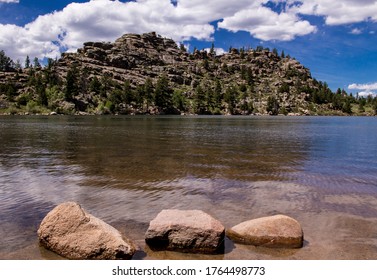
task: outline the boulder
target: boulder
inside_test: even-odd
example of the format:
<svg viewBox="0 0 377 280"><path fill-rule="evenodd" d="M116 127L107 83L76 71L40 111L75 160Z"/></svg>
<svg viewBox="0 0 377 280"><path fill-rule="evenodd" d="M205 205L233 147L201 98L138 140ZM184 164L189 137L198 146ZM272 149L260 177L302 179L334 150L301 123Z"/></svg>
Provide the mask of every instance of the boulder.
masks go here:
<svg viewBox="0 0 377 280"><path fill-rule="evenodd" d="M202 211L198 210L164 210L159 213L155 219L151 221L145 236L146 243L153 249L162 250L169 250L194 253L217 253L224 250L224 246L225 228L220 222Z"/></svg>
<svg viewBox="0 0 377 280"><path fill-rule="evenodd" d="M247 221L239 224L227 230L227 236L233 240L240 243L258 246L273 247L296 248L301 248L303 245L303 231L300 224L294 219L284 215L276 215L274 216L261 218Z"/></svg>
<svg viewBox="0 0 377 280"><path fill-rule="evenodd" d="M42 245L60 255L69 259L131 259L135 251L135 247L132 242L122 236L120 232L111 226L99 219L85 212L80 205L74 202L67 202L59 205L46 215L41 224L38 230L38 237Z"/></svg>

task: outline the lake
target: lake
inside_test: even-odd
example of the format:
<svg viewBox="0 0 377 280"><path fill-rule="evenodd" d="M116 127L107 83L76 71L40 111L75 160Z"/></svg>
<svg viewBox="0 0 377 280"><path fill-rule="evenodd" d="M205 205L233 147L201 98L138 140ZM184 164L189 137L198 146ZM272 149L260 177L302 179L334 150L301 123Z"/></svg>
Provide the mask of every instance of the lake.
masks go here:
<svg viewBox="0 0 377 280"><path fill-rule="evenodd" d="M42 218L60 202L77 201L88 212L104 220L134 240L140 248L134 259L377 259L377 118L355 117L264 117L139 116L0 116L0 259L60 259L56 255L39 246L36 233ZM199 255L168 252L152 252L144 243L144 235L149 223L161 210L170 208L203 210L222 222L226 228L247 220L277 214L289 215L300 222L304 231L305 245L300 249L275 249L241 245L226 240L224 255Z"/></svg>

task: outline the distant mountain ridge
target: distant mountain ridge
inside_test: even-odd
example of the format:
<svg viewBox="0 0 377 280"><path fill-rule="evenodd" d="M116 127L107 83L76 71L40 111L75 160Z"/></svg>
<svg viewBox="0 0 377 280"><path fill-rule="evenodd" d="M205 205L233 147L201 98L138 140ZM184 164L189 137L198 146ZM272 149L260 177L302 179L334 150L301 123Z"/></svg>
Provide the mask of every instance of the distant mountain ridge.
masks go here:
<svg viewBox="0 0 377 280"><path fill-rule="evenodd" d="M352 114L351 105L355 100L343 91L333 93L326 84L313 79L309 70L294 59L278 52L260 47L253 49L230 49L228 54L216 55L214 45L210 51L196 50L191 54L171 39L164 38L153 32L144 34L125 34L114 42L87 42L75 53L63 53L60 59L55 61L50 60L46 67L35 66L16 71L0 72L0 107L11 112L54 112L68 114L242 114L291 114L300 115L333 114Z"/></svg>

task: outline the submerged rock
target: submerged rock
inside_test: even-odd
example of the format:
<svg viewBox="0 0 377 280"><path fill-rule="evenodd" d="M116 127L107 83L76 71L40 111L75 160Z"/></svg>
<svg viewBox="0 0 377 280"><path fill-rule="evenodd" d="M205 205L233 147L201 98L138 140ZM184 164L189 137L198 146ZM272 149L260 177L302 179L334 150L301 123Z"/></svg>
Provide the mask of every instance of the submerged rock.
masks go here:
<svg viewBox="0 0 377 280"><path fill-rule="evenodd" d="M172 250L195 253L216 253L224 250L224 246L225 228L220 222L202 211L198 210L189 210L185 211L181 210L164 210L159 213L155 219L150 222L150 225L145 235L146 243L153 249L168 250Z"/></svg>
<svg viewBox="0 0 377 280"><path fill-rule="evenodd" d="M253 245L257 246L274 247L297 248L301 248L303 245L303 231L300 224L294 219L284 215L276 215L274 216L261 218L247 221L239 224L227 230L227 236L233 240L240 243Z"/></svg>
<svg viewBox="0 0 377 280"><path fill-rule="evenodd" d="M85 212L80 205L74 202L67 202L59 205L46 215L41 224L38 230L38 236L42 245L60 255L70 259L131 259L135 251L135 247L132 242L122 236L120 232L111 226L99 219Z"/></svg>

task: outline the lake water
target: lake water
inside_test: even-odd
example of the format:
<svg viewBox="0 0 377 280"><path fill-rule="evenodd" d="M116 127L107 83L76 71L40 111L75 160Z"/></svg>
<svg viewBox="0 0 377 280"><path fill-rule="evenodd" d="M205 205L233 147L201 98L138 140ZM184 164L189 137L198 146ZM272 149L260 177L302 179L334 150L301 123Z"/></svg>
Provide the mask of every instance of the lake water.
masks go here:
<svg viewBox="0 0 377 280"><path fill-rule="evenodd" d="M43 217L57 204L67 201L77 201L87 211L109 223L135 241L140 248L134 259L377 259L377 118L328 117L205 117L86 116L82 117L51 116L1 116L0 124L0 259L56 259L60 257L38 246L36 231ZM228 227L250 219L281 213L297 219L303 227L306 245L300 249L271 249L235 244L226 239L225 255L199 255L168 252L152 252L144 243L143 237L149 223L161 210L170 208L183 209L200 209L212 215Z"/></svg>

